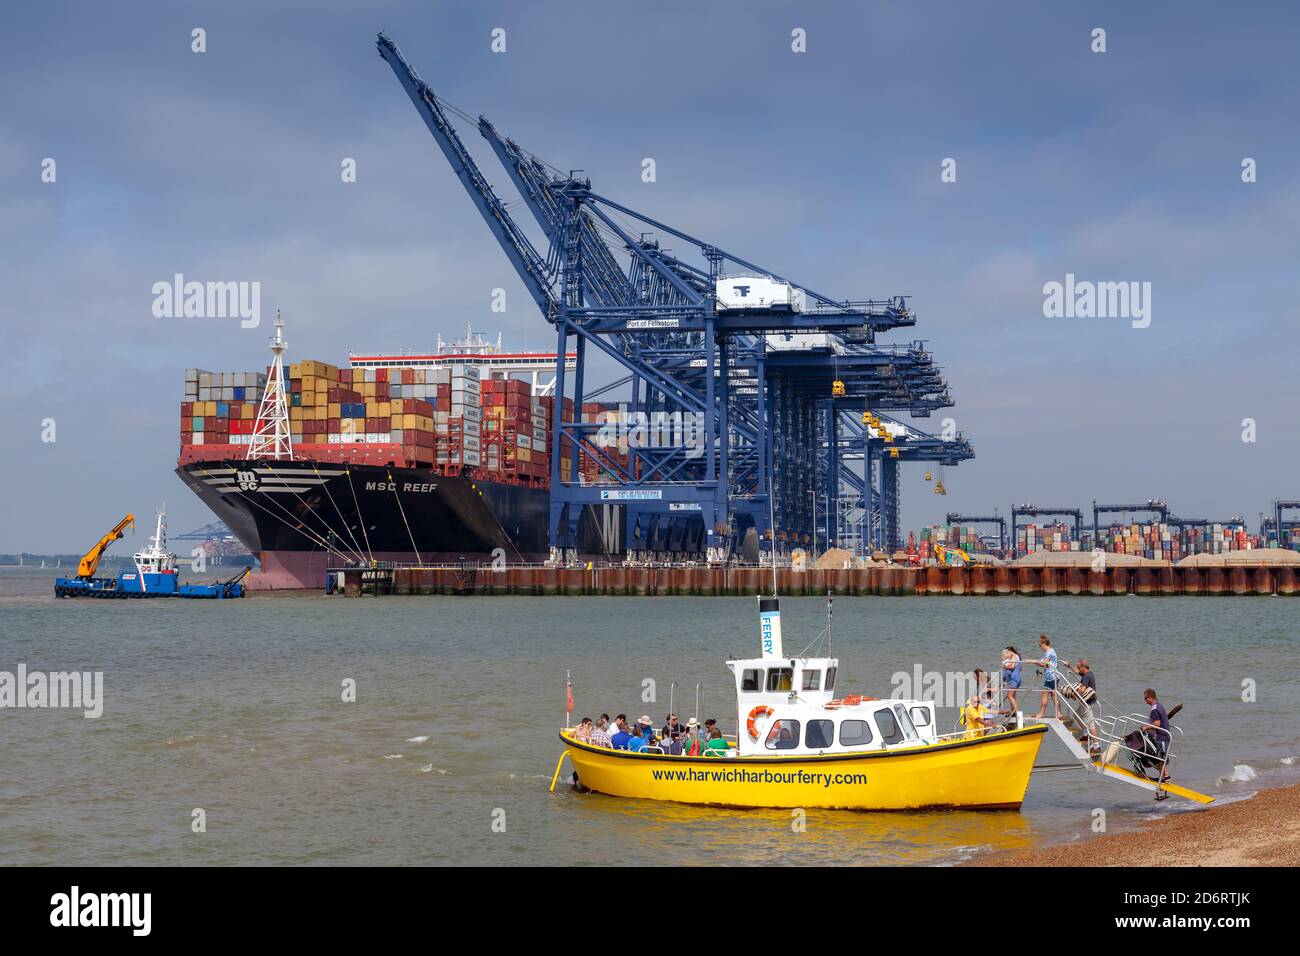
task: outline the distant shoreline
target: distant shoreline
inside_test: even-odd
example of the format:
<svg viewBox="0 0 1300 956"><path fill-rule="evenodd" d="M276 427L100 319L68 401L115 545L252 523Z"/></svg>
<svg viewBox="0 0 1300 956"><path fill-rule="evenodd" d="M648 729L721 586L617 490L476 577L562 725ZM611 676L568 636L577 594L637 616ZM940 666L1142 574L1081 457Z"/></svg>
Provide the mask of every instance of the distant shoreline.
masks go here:
<svg viewBox="0 0 1300 956"><path fill-rule="evenodd" d="M1251 798L1199 811L1171 814L1132 832L1099 835L1079 842L1046 846L1028 850L993 851L963 863L967 866L1018 867L1053 865L1104 866L1295 866L1300 864L1300 783L1287 786L1261 790Z"/></svg>

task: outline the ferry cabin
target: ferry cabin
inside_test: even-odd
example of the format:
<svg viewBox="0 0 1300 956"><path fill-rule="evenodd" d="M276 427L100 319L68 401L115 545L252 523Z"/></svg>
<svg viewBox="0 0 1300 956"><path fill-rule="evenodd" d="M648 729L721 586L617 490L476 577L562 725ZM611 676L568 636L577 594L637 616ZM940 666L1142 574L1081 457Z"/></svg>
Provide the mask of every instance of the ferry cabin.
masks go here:
<svg viewBox="0 0 1300 956"><path fill-rule="evenodd" d="M933 702L895 699L883 700L856 696L834 697L839 661L835 658L758 658L726 661L736 683L739 724L737 749L740 756L788 757L845 753L919 746L937 740L936 711Z"/></svg>

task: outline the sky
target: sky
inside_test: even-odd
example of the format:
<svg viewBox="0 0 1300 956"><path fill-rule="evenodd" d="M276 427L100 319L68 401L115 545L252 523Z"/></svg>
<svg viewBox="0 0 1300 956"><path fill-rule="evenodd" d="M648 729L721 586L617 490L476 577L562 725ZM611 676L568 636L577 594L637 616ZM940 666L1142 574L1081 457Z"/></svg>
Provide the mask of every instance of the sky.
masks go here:
<svg viewBox="0 0 1300 956"><path fill-rule="evenodd" d="M185 367L247 371L264 366L271 315L284 311L291 357L345 363L348 352L414 350L474 327L536 349L554 339L373 43L384 29L433 88L560 168L583 169L597 191L837 298L910 296L919 323L881 340L925 339L952 387L952 416L978 456L947 473L947 497L935 496L915 464L902 477L904 527L1026 502L1066 507L1163 497L1179 515L1256 518L1277 497L1300 498L1296 328L1300 221L1298 10L1289 4L956 2L464 3L221 2L9 3L0 40L0 399L1 551L82 551L125 511L147 515L165 503L174 533L212 520L174 474ZM154 317L152 286L178 273L202 281L260 281L263 325L244 329L236 319ZM1044 283L1085 280L1151 283L1151 322L1044 316ZM505 198L508 179L474 129L461 133ZM491 289L507 289L507 312L491 312ZM357 182L342 182L343 158L356 160ZM641 181L643 158L655 159L656 182ZM206 31L206 52L191 51L193 29ZM491 51L493 29L505 30L506 52ZM806 31L806 53L791 50L794 29ZM943 160L955 159L956 181L941 181ZM1242 182L1244 159L1255 160L1256 182ZM1105 52L1093 52L1095 29L1105 29ZM55 160L55 181L42 181L44 160Z"/></svg>

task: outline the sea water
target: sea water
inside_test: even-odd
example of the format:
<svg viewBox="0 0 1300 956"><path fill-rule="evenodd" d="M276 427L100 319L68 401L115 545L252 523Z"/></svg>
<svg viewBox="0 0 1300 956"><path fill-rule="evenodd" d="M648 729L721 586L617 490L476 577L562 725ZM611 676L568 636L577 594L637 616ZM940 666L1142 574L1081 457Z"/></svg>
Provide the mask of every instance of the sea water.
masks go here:
<svg viewBox="0 0 1300 956"><path fill-rule="evenodd" d="M1 709L6 772L0 775L0 844L6 864L773 864L951 864L989 850L1072 843L1104 826L1110 833L1191 805L1076 769L1062 742L1048 734L1020 812L863 813L809 810L802 824L789 810L724 810L577 793L566 765L555 793L548 792L565 718L565 677L572 674L575 717L647 713L659 727L672 705L682 720L695 715L696 685L702 683L703 711L734 733L737 716L727 658L757 656L759 622L754 598L620 597L253 597L239 602L54 600L50 570L0 568L0 670L103 672L103 714L94 720L73 709ZM996 668L999 649L1010 642L1030 658L1040 633L1050 634L1062 660L1090 659L1103 697L1123 712L1145 712L1141 691L1155 686L1164 705L1185 704L1175 722L1186 734L1173 770L1176 781L1226 800L1300 779L1300 678L1295 623L1300 602L1286 598L913 598L837 599L830 651L841 659L837 692L889 696L899 674ZM785 647L795 653L826 628L824 600L789 597L782 602ZM1034 668L1027 665L1021 703L1029 715L1038 710ZM940 729L952 728L957 711L943 708Z"/></svg>

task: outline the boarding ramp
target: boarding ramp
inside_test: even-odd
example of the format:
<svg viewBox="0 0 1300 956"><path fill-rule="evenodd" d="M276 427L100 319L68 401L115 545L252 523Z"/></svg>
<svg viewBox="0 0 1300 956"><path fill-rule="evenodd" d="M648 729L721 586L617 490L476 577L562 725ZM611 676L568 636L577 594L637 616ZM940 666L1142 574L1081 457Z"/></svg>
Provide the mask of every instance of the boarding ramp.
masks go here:
<svg viewBox="0 0 1300 956"><path fill-rule="evenodd" d="M1165 800L1171 795L1208 805L1214 798L1169 781L1169 768L1182 748L1183 736L1181 729L1170 724L1167 745L1159 748L1145 731L1148 717L1140 714L1111 714L1107 703L1098 693L1089 704L1081 696L1082 682L1070 669L1058 667L1056 689L1047 691L1053 695L1054 706L1059 706L1061 717L1027 718L1021 713L1010 713L1005 688L996 688L997 712L1005 717L1005 723L1022 726L1027 722L1044 724L1058 737L1082 768L1154 793L1156 800ZM1023 698L1040 694L1045 688L1021 687L1020 693Z"/></svg>

